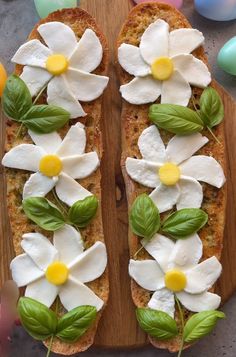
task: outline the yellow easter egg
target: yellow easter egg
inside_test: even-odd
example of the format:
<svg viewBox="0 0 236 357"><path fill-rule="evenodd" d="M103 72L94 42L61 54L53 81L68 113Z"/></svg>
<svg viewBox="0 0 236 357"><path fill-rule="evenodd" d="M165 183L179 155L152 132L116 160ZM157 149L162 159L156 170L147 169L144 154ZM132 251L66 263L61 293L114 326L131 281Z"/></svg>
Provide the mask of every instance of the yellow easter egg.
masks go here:
<svg viewBox="0 0 236 357"><path fill-rule="evenodd" d="M3 91L6 83L7 77L7 73L3 65L0 62L0 97L2 97Z"/></svg>

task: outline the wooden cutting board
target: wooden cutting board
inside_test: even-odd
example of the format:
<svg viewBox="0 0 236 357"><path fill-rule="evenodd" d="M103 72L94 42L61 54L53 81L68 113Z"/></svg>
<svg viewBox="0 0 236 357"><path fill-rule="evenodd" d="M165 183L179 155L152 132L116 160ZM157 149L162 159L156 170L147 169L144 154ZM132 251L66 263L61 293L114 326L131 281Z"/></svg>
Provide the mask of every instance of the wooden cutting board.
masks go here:
<svg viewBox="0 0 236 357"><path fill-rule="evenodd" d="M124 184L120 167L121 142L120 125L121 99L119 93L119 84L116 72L115 54L116 48L116 39L121 27L133 5L127 0L81 0L79 4L93 16L107 37L110 50L110 59L109 74L110 80L109 87L104 96L104 118L102 126L104 142L104 154L102 166L103 178L102 182L103 190L103 206L104 228L109 257L110 283L110 300L101 320L95 342L96 346L109 347L138 347L148 343L146 336L138 327L135 317L135 308L131 300L130 281L127 271L129 256L127 234L128 227L127 222L127 208ZM227 218L225 233L224 247L222 259L223 273L217 285L217 291L222 297L224 303L236 289L236 220L234 216L236 209L236 189L233 184L233 179L236 175L235 157L236 153L236 105L231 96L219 85L215 84L223 99L225 107L226 145L226 156L228 163L227 179L228 183L228 195ZM0 280L1 285L10 277L9 270L9 263L14 254L11 242L11 236L7 213L5 197L5 182L2 166L0 172ZM0 137L2 154L4 149L4 120L1 120Z"/></svg>

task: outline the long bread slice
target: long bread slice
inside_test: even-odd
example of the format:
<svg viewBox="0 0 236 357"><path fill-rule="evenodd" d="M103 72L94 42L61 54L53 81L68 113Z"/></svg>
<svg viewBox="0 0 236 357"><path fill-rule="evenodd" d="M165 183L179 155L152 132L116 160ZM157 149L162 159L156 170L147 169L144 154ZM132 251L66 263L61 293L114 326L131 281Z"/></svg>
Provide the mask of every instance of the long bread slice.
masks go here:
<svg viewBox="0 0 236 357"><path fill-rule="evenodd" d="M144 192L150 192L147 188L133 181L126 172L125 163L127 157L141 158L137 143L139 137L143 130L151 124L148 118L148 113L149 105L132 105L123 100L121 117L122 135L122 152L121 165L126 187L126 191L129 209L137 196ZM142 35L146 28L157 19L162 19L169 23L170 30L192 27L188 21L179 11L167 4L153 3L145 3L137 6L132 10L122 28L118 38L117 49L123 43L138 46ZM200 232L200 236L203 242L204 248L203 260L214 255L220 260L222 248L225 217L226 195L226 188L220 190L203 183L204 199L202 209L208 213L209 217L209 224ZM220 124L214 131L221 144L218 144L206 130L202 133L211 140L197 153L212 156L225 168L224 141L224 125ZM133 301L137 307L146 307L150 298L150 293L142 288L132 281L131 286ZM173 352L179 350L179 337L167 342L158 341L150 337L150 340L153 345L160 348L166 348ZM129 229L129 240L130 256L133 257L134 253L138 250L140 246L138 238ZM130 81L132 77L118 65L120 83L124 84ZM204 53L203 47L199 47L192 54L207 64L207 59ZM202 90L198 88L192 88L194 98L196 103L198 103ZM172 135L161 129L161 135L165 144L167 144ZM143 259L148 258L148 253L143 251L139 256ZM187 317L189 313L185 311Z"/></svg>
<svg viewBox="0 0 236 357"><path fill-rule="evenodd" d="M23 186L29 176L29 173L19 170L6 169L7 189L7 197L8 209L12 233L13 243L16 255L22 254L22 250L20 244L23 233L38 231L51 238L52 235L48 232L44 231L27 219L21 207ZM34 39L42 40L37 30L38 25L46 22L57 21L62 22L71 27L79 39L87 28L91 28L96 33L99 38L103 48L103 58L101 63L94 73L101 75L106 74L108 63L108 50L105 38L97 26L95 20L86 12L78 8L74 9L67 9L50 14L46 19L40 21L34 28L29 36L29 40ZM102 111L102 99L101 97L89 103L83 103L83 107L88 116L79 119L85 126L87 137L87 151L95 150L101 160L103 151L101 127ZM99 168L90 176L80 181L81 185L87 189L99 199L100 203L99 209L95 218L86 229L81 230L82 236L88 249L96 240L104 241L101 208L101 172ZM101 310L94 325L74 344L67 344L56 339L53 344L52 349L54 352L66 355L74 354L86 350L93 343L97 328L102 312ZM16 134L19 128L18 124L7 119L6 132L6 151L8 151L14 146L24 143L32 143L25 128L17 138ZM104 308L108 299L109 287L107 268L105 272L98 280L87 284L105 303ZM63 138L70 126L75 124L78 120L74 119L59 132ZM16 65L16 75L22 73L22 66ZM54 202L52 194L48 194L47 198ZM63 314L65 312L61 306L59 312ZM41 101L46 102L44 97Z"/></svg>

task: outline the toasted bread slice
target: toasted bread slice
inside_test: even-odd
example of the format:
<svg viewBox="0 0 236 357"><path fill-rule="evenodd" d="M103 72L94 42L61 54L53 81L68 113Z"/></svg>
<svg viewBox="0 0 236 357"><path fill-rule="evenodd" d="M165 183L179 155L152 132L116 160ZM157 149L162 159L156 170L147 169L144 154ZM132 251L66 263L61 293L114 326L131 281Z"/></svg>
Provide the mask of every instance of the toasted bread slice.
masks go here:
<svg viewBox="0 0 236 357"><path fill-rule="evenodd" d="M129 209L137 196L144 192L151 192L147 188L133 181L128 175L125 168L125 162L127 157L141 158L137 143L139 137L143 130L151 124L148 118L148 113L149 105L132 105L123 100L122 111L122 152L121 165L126 187L126 191ZM153 22L158 19L162 19L169 23L171 31L178 28L187 28L191 27L189 23L186 19L180 12L170 5L158 3L144 3L135 7L130 13L127 20L124 24L118 38L117 48L123 43L139 46L141 36L147 27ZM203 209L209 214L209 224L200 232L200 236L203 242L204 248L203 260L214 255L220 260L222 250L225 216L226 196L226 192L225 188L219 190L206 184L203 184L204 194ZM222 123L213 131L221 143L219 145L206 130L203 134L210 138L209 143L202 148L198 153L213 156L225 168L224 143L224 127ZM136 284L133 280L131 286L133 301L137 307L145 307L150 299L150 293ZM153 345L160 348L166 348L173 352L179 350L180 339L176 338L167 342L158 341L150 337L150 340ZM139 239L129 230L129 240L130 256L132 257L140 246ZM133 78L118 65L120 82L124 84L130 81ZM199 47L192 54L207 64L207 59L204 53L203 47ZM192 88L196 103L198 103L202 90L198 88ZM161 135L164 142L167 143L172 135L161 129ZM144 259L149 257L147 252L142 251L138 257ZM178 316L176 313L176 320L179 321ZM187 316L190 313L185 310Z"/></svg>
<svg viewBox="0 0 236 357"><path fill-rule="evenodd" d="M7 195L8 209L12 232L12 237L16 255L22 253L20 242L24 233L38 231L51 238L51 233L44 231L27 219L21 207L22 199L22 192L25 181L29 178L29 173L19 170L6 169L7 187ZM86 12L78 8L74 9L67 9L50 14L46 19L40 21L34 28L28 39L38 39L42 41L36 27L43 23L54 21L59 21L64 23L72 28L79 39L86 29L90 28L95 31L100 40L103 47L103 58L100 66L96 69L95 73L101 75L106 74L108 63L108 50L106 41L103 35L97 26L94 19ZM88 116L78 119L86 126L87 140L87 152L96 150L101 160L103 151L101 127L100 125L102 113L102 99L101 97L89 103L83 103L83 107ZM66 355L74 354L85 350L93 343L97 328L102 312L101 310L94 325L74 344L67 344L55 339L52 348L54 352ZM81 230L82 236L85 242L87 248L93 244L98 240L104 241L101 209L101 205L95 218L86 229ZM31 143L31 140L27 133L26 129L22 130L20 135L16 140L16 134L20 126L15 122L8 120L6 127L6 150L8 151L14 146L24 143ZM87 189L95 195L101 203L101 171L99 167L91 176L80 181L81 185ZM108 274L107 269L100 278L93 282L86 284L105 302L104 308L108 299L109 289ZM63 138L70 126L75 124L78 120L73 120L59 131ZM22 66L16 65L16 73L19 75L22 71ZM52 194L48 194L47 198L54 202ZM62 315L65 312L61 306L59 311ZM46 102L44 97L41 102Z"/></svg>

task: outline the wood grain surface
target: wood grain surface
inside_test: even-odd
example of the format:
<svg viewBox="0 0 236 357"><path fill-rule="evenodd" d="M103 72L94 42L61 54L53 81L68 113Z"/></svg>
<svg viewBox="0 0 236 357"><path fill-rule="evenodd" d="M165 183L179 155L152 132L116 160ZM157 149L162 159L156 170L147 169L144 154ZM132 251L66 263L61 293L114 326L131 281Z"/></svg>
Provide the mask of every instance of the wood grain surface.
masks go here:
<svg viewBox="0 0 236 357"><path fill-rule="evenodd" d="M115 53L116 41L119 31L133 4L127 0L80 0L81 7L86 10L94 17L107 38L110 49L110 61L109 72L110 82L103 99L103 107L104 113L102 126L104 145L104 153L102 165L103 211L104 229L109 258L110 284L110 300L99 325L95 345L103 347L138 347L148 343L146 336L138 327L135 317L135 309L131 299L130 282L127 271L129 257L127 231L127 208L124 184L120 168L121 138L120 123L121 101L119 93L119 84L116 72ZM226 155L228 163L228 169L226 174L228 183L227 187L228 191L227 219L225 233L224 246L222 258L223 273L217 285L217 291L222 297L224 303L236 289L236 220L234 216L236 209L236 191L233 180L236 176L236 166L235 162L236 148L236 105L230 95L220 86L216 83L217 88L223 99L225 107L226 145ZM0 271L1 286L10 277L9 270L9 263L14 254L11 242L11 236L6 207L5 194L5 182L3 169L1 166L0 171ZM5 127L3 118L1 118L0 138L1 142L1 156L4 149L4 137Z"/></svg>

